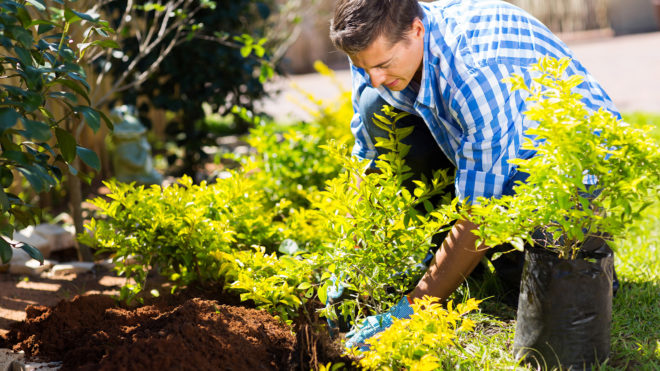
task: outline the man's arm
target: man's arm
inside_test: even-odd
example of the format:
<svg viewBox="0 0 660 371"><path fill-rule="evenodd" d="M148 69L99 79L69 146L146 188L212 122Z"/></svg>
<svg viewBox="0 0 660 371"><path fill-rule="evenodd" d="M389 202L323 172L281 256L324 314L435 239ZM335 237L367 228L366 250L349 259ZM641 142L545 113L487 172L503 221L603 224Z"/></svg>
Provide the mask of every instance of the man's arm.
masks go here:
<svg viewBox="0 0 660 371"><path fill-rule="evenodd" d="M411 300L415 298L420 298L427 294L445 300L454 292L477 265L488 250L481 245L477 251L474 246L478 238L471 232L478 227L467 220L459 220L455 224L437 252L433 261L426 273L409 296Z"/></svg>

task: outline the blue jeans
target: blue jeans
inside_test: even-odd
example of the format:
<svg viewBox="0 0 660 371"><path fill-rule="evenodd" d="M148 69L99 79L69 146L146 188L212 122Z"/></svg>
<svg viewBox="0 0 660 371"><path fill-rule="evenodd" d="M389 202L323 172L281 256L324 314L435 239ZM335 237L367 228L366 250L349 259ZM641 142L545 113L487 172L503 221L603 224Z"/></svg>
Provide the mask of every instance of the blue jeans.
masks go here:
<svg viewBox="0 0 660 371"><path fill-rule="evenodd" d="M433 172L439 169L453 169L454 166L437 144L426 124L421 117L412 114L396 122L398 127L405 127L414 126L414 129L410 135L402 140L403 143L411 146L408 154L404 158L405 162L411 169L414 175L412 179L420 179L422 174L431 180ZM359 99L359 112L372 143L376 143L376 137L388 138L388 134L373 123L374 114L383 115L382 107L389 104L378 94L376 89L367 86L364 90ZM380 147L376 147L377 154L380 155L386 153L386 149ZM453 186L450 186L453 193Z"/></svg>

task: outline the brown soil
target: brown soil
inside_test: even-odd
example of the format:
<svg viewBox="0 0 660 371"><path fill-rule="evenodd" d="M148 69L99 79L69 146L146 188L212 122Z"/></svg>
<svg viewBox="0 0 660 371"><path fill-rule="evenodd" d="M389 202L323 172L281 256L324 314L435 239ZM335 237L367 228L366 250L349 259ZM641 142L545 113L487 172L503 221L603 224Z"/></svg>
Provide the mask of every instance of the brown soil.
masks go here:
<svg viewBox="0 0 660 371"><path fill-rule="evenodd" d="M5 333L0 339L0 348L11 348L17 351L24 351L28 361L62 362L62 370L282 370L317 368L321 364L343 362L336 347L322 331L311 331L312 326L297 324L295 336L290 328L263 311L249 308L249 303L240 303L237 297L221 293L221 289L187 289L175 295L165 295L137 308L119 304L105 292L90 284L89 289L72 298L60 298L56 305L27 305L24 311L25 320L6 326ZM18 284L44 285L48 279L40 278ZM99 281L98 276L93 279L89 274L72 280ZM51 292L50 297L41 297L43 302L51 302L56 298ZM13 297L18 301L23 292L18 290ZM12 280L4 280L4 285L12 284ZM33 298L27 302L41 302Z"/></svg>
<svg viewBox="0 0 660 371"><path fill-rule="evenodd" d="M180 305L152 305L131 309L118 307L113 299L103 295L76 296L72 301L63 301L54 307L30 306L27 310L27 320L12 329L7 336L7 342L14 345L13 350L24 350L27 357L48 361L63 361L62 369L91 370L255 370L262 369L285 370L293 368L293 356L295 348L295 338L288 328L263 311L220 304L216 301L195 298L187 300Z"/></svg>
<svg viewBox="0 0 660 371"><path fill-rule="evenodd" d="M97 271L83 274L70 274L56 277L38 276L19 276L6 273L0 273L0 335L6 334L11 324L25 320L26 316L25 309L30 305L41 305L52 306L63 300L70 300L77 295L92 294L117 295L121 286L125 283L126 279L105 271L101 272Z"/></svg>

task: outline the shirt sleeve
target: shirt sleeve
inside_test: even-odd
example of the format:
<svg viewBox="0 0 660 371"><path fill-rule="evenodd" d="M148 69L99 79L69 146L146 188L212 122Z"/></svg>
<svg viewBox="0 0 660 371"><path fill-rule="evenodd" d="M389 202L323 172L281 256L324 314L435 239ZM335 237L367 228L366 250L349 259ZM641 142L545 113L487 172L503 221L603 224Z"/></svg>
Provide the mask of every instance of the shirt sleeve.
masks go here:
<svg viewBox="0 0 660 371"><path fill-rule="evenodd" d="M368 85L368 83L356 67L351 64L352 96L352 105L354 112L350 125L351 131L355 138L355 143L352 150L352 155L362 160L371 160L367 168L371 168L375 166L375 160L377 156L377 152L373 143L370 138L365 126L359 110L359 100L362 93Z"/></svg>
<svg viewBox="0 0 660 371"><path fill-rule="evenodd" d="M518 157L523 138L524 118L522 114L524 102L520 92L510 92L510 87L501 80L512 72L519 72L509 65L490 63L473 70L470 75L458 89L451 103L452 114L462 128L463 134L455 156L457 167L455 186L457 195L461 201L470 204L478 203L477 197L494 198L501 197L510 179L516 172L515 167L507 161Z"/></svg>

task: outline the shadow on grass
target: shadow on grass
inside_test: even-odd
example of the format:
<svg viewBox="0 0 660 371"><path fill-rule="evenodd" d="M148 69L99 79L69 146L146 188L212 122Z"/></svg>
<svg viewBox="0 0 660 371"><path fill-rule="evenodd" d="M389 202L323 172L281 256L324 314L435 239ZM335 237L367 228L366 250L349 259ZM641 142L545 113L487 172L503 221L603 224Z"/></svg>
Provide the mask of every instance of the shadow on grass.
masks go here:
<svg viewBox="0 0 660 371"><path fill-rule="evenodd" d="M651 370L660 370L660 350L658 346L660 335L660 282L631 282L623 281L621 288L613 301L613 315L611 337L612 342L610 360L606 363L610 366L602 369Z"/></svg>
<svg viewBox="0 0 660 371"><path fill-rule="evenodd" d="M477 275L473 275L467 278L463 285L456 291L453 298L455 302L463 302L469 298L473 298L484 301L479 306L482 313L506 322L515 320L517 308L517 290L506 289L499 278L490 271L487 270Z"/></svg>

